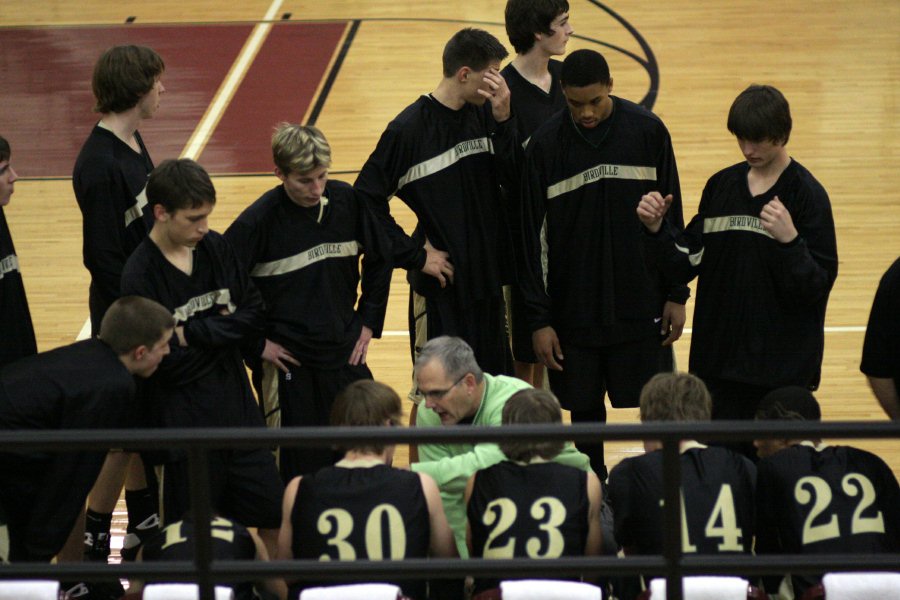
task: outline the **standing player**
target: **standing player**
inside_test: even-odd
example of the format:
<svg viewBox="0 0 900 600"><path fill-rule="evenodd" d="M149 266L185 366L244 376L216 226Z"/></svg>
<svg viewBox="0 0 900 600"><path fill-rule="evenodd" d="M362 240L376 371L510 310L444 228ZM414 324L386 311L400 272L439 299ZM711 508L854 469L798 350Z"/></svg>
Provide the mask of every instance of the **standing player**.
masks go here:
<svg viewBox="0 0 900 600"><path fill-rule="evenodd" d="M465 494L467 509L467 542L470 557L499 558L523 557L549 559L565 556L599 555L601 548L600 506L601 502L600 481L595 473L552 462L565 446L564 442L501 442L499 446L506 460L475 473L468 481ZM523 389L509 398L502 410L502 425L562 423L561 410L557 399L545 390ZM480 579L475 580L475 591L479 592L499 586L499 579Z"/></svg>
<svg viewBox="0 0 900 600"><path fill-rule="evenodd" d="M643 196L636 213L652 235L645 236L653 256L667 276L682 284L698 277L689 370L702 378L713 396L713 419L753 419L760 399L773 388L795 384L814 390L819 384L824 342L824 322L827 300L837 274L838 264L834 225L828 195L812 174L788 155L786 148L792 125L789 104L781 93L771 86L751 85L734 99L726 124L747 160L724 169L709 179L703 192L697 214L683 232L674 221L664 219L671 201L657 192ZM756 458L750 442L737 445L746 455Z"/></svg>
<svg viewBox="0 0 900 600"><path fill-rule="evenodd" d="M4 211L4 207L8 205L18 176L11 164L11 149L6 139L0 136L0 334L4 342L0 346L0 368L9 363L23 357L35 354L37 350L33 327L17 256Z"/></svg>
<svg viewBox="0 0 900 600"><path fill-rule="evenodd" d="M170 313L160 305L144 298L128 297L113 303L101 323L99 336L19 360L0 369L0 429L12 430L103 429L123 428L133 425L137 407L134 376L150 377L169 350L174 323ZM106 450L46 453L0 452L0 508L4 509L8 519L10 559L20 561L49 561L63 546L103 465Z"/></svg>
<svg viewBox="0 0 900 600"><path fill-rule="evenodd" d="M518 125L518 138L524 145L535 130L557 112L565 108L566 103L559 80L562 63L550 57L565 54L567 40L574 33L569 21L567 0L509 0L506 5L505 20L508 37L516 52L516 56L501 72L511 92L511 108ZM534 353L530 329L525 318L524 300L517 285L512 285L507 308L516 376L540 389L543 381L543 368ZM519 239L520 190L518 177L505 190L509 208L509 224L513 241Z"/></svg>
<svg viewBox="0 0 900 600"><path fill-rule="evenodd" d="M411 286L410 327L413 357L424 341L443 334L460 336L471 345L480 364L490 373L511 372L511 359L505 324L502 286L512 281L513 262L500 194L500 177L509 176L516 145L515 120L511 119L509 90L499 71L500 61L509 54L500 42L486 31L465 28L450 38L443 51L443 78L431 94L423 95L391 121L360 173L354 186L370 203L393 244L393 265L407 270ZM388 201L394 194L410 207L419 221L413 236L407 235L391 216Z"/></svg>
<svg viewBox="0 0 900 600"><path fill-rule="evenodd" d="M156 410L159 427L264 427L262 416L251 390L241 358L240 345L263 333L263 299L239 263L231 247L221 235L208 229L208 219L216 200L215 189L206 171L192 159L166 160L150 176L146 192L155 218L153 229L128 260L122 278L122 291L157 300L174 314L177 324L172 342L172 350L151 382L150 398ZM283 490L272 454L266 449L232 449L210 452L211 499L225 517L255 528L270 549L274 549L280 518L279 500ZM161 515L164 523L178 521L189 509L188 464L181 453L169 457L161 469Z"/></svg>
<svg viewBox="0 0 900 600"><path fill-rule="evenodd" d="M770 439L754 441L761 460L758 464L756 554L900 553L900 487L891 469L876 455L848 446L826 446L817 439ZM804 422L820 422L821 414L819 404L810 391L797 385L773 390L760 401L756 417L761 420L786 420ZM793 576L766 578L766 592L772 594L779 593L781 598L800 598L806 589L820 581L820 576Z"/></svg>
<svg viewBox="0 0 900 600"><path fill-rule="evenodd" d="M682 551L686 553L750 553L752 548L756 468L747 458L724 447L708 447L692 440L682 440L680 447L682 510ZM645 441L646 454L625 459L612 470L609 479L609 500L615 519L615 537L628 555L658 555L663 553L663 459L660 442ZM701 422L710 420L711 398L703 382L695 376L684 373L662 373L653 377L642 390L640 401L641 422ZM636 581L624 579L620 582L619 597L630 600L640 593L640 587Z"/></svg>
<svg viewBox="0 0 900 600"><path fill-rule="evenodd" d="M146 209L145 186L153 164L138 129L144 120L154 117L165 89L161 81L165 66L161 57L152 49L140 46L126 45L113 47L104 52L95 64L92 81L92 88L96 103L94 110L102 115L82 147L73 169L73 188L83 219L83 261L91 276L89 303L92 336L96 335L102 318L110 304L120 296L120 279L126 260L148 233L153 218ZM92 560L106 561L109 551L109 534L112 512L121 492L124 478L129 518L123 558L132 558L142 537L157 531L157 508L144 476L144 468L138 457L129 453L115 452L110 454L96 487L89 498L85 537L85 555Z"/></svg>
<svg viewBox="0 0 900 600"><path fill-rule="evenodd" d="M574 422L606 422L605 393L614 408L637 407L641 388L655 373L672 369L672 349L667 346L680 337L685 319L684 303L689 295L686 287L668 285L644 260L640 223L633 211L643 194L662 189L674 202L670 217L681 227L680 187L670 136L662 121L644 108L610 94L613 82L605 58L593 50L579 50L569 55L562 64L561 81L569 110L557 113L532 136L527 148L522 186L524 268L520 278L537 357L548 367L551 387ZM575 445L590 456L593 468L604 481L607 474L602 443Z"/></svg>
<svg viewBox="0 0 900 600"><path fill-rule="evenodd" d="M276 175L283 183L263 195L237 218L225 233L264 298L267 329L256 350L264 360L263 395L266 415L274 415L283 426L328 426L334 396L354 380L373 378L365 360L370 339L380 337L386 309L391 275L390 243L367 206L347 183L327 180L332 151L322 132L314 127L283 123L271 139ZM333 453L327 449L293 447L279 449L280 470L285 481L333 463ZM357 290L360 283L360 253L362 257L362 294L357 304Z"/></svg>
<svg viewBox="0 0 900 600"><path fill-rule="evenodd" d="M860 369L866 375L871 388L885 412L891 419L900 420L900 341L900 263L898 258L882 277L874 299L867 327Z"/></svg>
<svg viewBox="0 0 900 600"><path fill-rule="evenodd" d="M437 487L431 477L391 467L395 447L372 444L347 448L342 460L313 474L295 478L285 490L277 557L281 560L304 559L333 560L398 560L427 557L451 558L457 555ZM369 380L361 380L348 385L333 402L332 425L348 427L398 426L402 415L400 398L389 386ZM395 584L402 587L405 596L418 599L426 598L425 581L403 580ZM298 580L290 583L289 598L296 598L304 588L320 585L334 585L338 582Z"/></svg>

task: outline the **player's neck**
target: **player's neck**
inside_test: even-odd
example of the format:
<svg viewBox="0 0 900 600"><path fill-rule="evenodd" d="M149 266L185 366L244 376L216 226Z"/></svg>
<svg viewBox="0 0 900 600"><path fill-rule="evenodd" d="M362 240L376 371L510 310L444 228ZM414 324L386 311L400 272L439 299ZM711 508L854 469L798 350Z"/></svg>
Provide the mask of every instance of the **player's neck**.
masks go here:
<svg viewBox="0 0 900 600"><path fill-rule="evenodd" d="M174 266L186 274L191 275L193 267L193 248L173 242L166 233L163 227L157 222L151 230L149 234L150 239L154 242L166 259Z"/></svg>
<svg viewBox="0 0 900 600"><path fill-rule="evenodd" d="M443 78L435 90L430 95L441 104L453 110L460 110L466 103L462 94L457 88L454 78Z"/></svg>
<svg viewBox="0 0 900 600"><path fill-rule="evenodd" d="M379 454L364 451L348 450L345 454L342 460L335 464L339 466L350 467L369 466L375 464L387 464L386 450Z"/></svg>
<svg viewBox="0 0 900 600"><path fill-rule="evenodd" d="M772 161L757 167L751 165L747 176L749 185L754 196L758 195L767 191L775 184L780 176L787 168L791 161L790 156L784 148Z"/></svg>
<svg viewBox="0 0 900 600"><path fill-rule="evenodd" d="M104 113L100 120L100 126L112 132L118 138L128 145L137 152L141 151L140 146L136 139L135 134L141 122L137 107L120 113Z"/></svg>
<svg viewBox="0 0 900 600"><path fill-rule="evenodd" d="M515 69L521 76L534 85L549 93L552 85L552 78L548 66L551 57L536 47L526 53L517 55L511 63Z"/></svg>

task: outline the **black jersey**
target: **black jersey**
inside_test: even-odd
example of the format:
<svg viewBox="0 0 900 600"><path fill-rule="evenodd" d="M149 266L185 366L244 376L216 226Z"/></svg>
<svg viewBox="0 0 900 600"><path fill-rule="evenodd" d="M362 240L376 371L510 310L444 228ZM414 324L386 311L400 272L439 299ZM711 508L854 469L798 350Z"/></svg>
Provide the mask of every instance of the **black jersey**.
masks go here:
<svg viewBox="0 0 900 600"><path fill-rule="evenodd" d="M89 339L22 359L0 369L0 430L112 429L130 426L135 412L135 381L114 351L98 339ZM106 450L91 451L15 453L0 453L0 497L5 505L11 523L15 520L24 536L15 542L18 550L26 549L25 557L34 560L49 560L63 545L105 460Z"/></svg>
<svg viewBox="0 0 900 600"><path fill-rule="evenodd" d="M613 96L613 113L598 127L609 127L602 140L589 142L566 110L558 112L532 135L526 153L522 185L522 225L524 237L523 271L519 282L525 299L531 331L553 325L562 340L582 346L605 346L657 335L664 302L670 300L683 303L689 294L684 286L665 285L660 274L647 263L636 208L642 195L654 190L675 197L666 217L677 227L683 226L679 178L669 133L661 120L643 107Z"/></svg>
<svg viewBox="0 0 900 600"><path fill-rule="evenodd" d="M749 553L752 546L756 468L747 458L723 447L692 447L681 453L683 525L687 525L682 537L682 550L687 553ZM663 550L663 483L662 450L625 459L611 471L609 479L609 502L615 518L615 537L622 546L634 554L661 554Z"/></svg>
<svg viewBox="0 0 900 600"><path fill-rule="evenodd" d="M847 446L826 446L817 448L805 442L782 450L758 462L756 553L763 554L900 553L900 488L891 470L880 457L868 452ZM794 594L799 597L807 587L817 582L819 578L793 576L792 581Z"/></svg>
<svg viewBox="0 0 900 600"><path fill-rule="evenodd" d="M13 361L23 357L35 354L37 350L34 331L18 260L8 224L2 207L0 207L0 339L0 368Z"/></svg>
<svg viewBox="0 0 900 600"><path fill-rule="evenodd" d="M301 479L291 517L293 529L292 550L295 559L342 560L401 560L405 558L425 558L428 553L430 537L429 513L419 475L380 464L369 467L347 468L337 466L324 468ZM417 599L425 598L424 582L404 580L394 583L402 588L405 595ZM338 582L306 581L292 583L290 597L294 597L304 588L319 585L334 585Z"/></svg>
<svg viewBox="0 0 900 600"><path fill-rule="evenodd" d="M225 233L261 293L266 305L267 337L287 348L304 365L336 368L346 364L364 325L372 329L374 337L380 337L386 309L392 269L390 243L364 201L360 201L350 185L339 181L327 181L320 207L302 207L291 200L281 185L267 192L240 215ZM360 254L362 254L362 293L357 304L357 291L360 281Z"/></svg>
<svg viewBox="0 0 900 600"><path fill-rule="evenodd" d="M689 369L700 376L770 387L798 385L815 389L819 382L824 343L824 322L827 299L837 274L838 262L834 225L828 195L816 179L793 159L770 190L753 198L747 183L749 166L745 161L723 170L709 179L703 192L698 212L682 234L666 224L657 236L644 236L660 255L663 270L676 281L685 282L698 276ZM790 244L780 244L766 232L758 218L763 207L776 196L788 210L800 235Z"/></svg>
<svg viewBox="0 0 900 600"><path fill-rule="evenodd" d="M148 234L152 224L152 212L147 203L145 190L148 177L154 166L139 133L134 134L141 151L136 152L112 132L98 124L94 128L82 147L74 167L72 183L83 221L83 262L91 275L90 298L90 313L93 334L97 332L106 309L119 297L122 271L129 256Z"/></svg>
<svg viewBox="0 0 900 600"><path fill-rule="evenodd" d="M552 462L521 465L507 460L476 473L467 511L468 522L471 529L472 557L497 558L510 558L521 557L554 559L563 556L584 556L589 520L589 500L587 494L587 473L580 469ZM500 579L476 579L476 591L497 587Z"/></svg>
<svg viewBox="0 0 900 600"><path fill-rule="evenodd" d="M263 305L261 296L238 261L230 245L220 234L210 231L194 249L192 274L188 275L170 263L150 238L145 239L128 260L122 278L122 292L151 298L172 311L177 325L183 326L187 347L181 347L175 335L170 343L171 350L150 380L148 396L158 415L159 425L167 427L264 426L261 414L250 389L240 352L240 344L261 335L263 326ZM229 314L220 314L226 308Z"/></svg>
<svg viewBox="0 0 900 600"><path fill-rule="evenodd" d="M513 178L516 139L515 118L497 125L486 108L467 104L453 111L430 96L422 96L402 112L389 124L355 182L355 187L369 203L393 244L394 266L410 270L410 281L415 291L427 297L453 293L460 307L501 294L501 286L512 281L514 275L513 260L500 192L500 181ZM436 249L448 252L454 267L454 282L442 290L437 279L427 275L417 275L424 264L423 235ZM388 200L395 195L413 210L418 220L415 238L407 235L391 217Z"/></svg>
<svg viewBox="0 0 900 600"><path fill-rule="evenodd" d="M560 82L560 75L563 64L559 61L551 59L548 64L548 70L551 76L550 91L546 92L523 77L511 62L501 72L511 93L511 108L517 122L518 134L518 140L524 145L532 134L554 114L566 107L566 100Z"/></svg>
<svg viewBox="0 0 900 600"><path fill-rule="evenodd" d="M900 398L900 317L900 260L898 258L882 277L875 296L870 314L862 353L861 370L866 375L877 378L892 378Z"/></svg>
<svg viewBox="0 0 900 600"><path fill-rule="evenodd" d="M193 523L188 519L172 523L148 540L143 543L141 552L143 561L193 561L195 556L195 529ZM212 555L215 560L255 560L257 552L255 542L245 527L228 519L221 517L214 517L210 524L210 533L212 544ZM254 600L253 584L249 582L233 584L223 583L218 585L230 585L235 591L235 600Z"/></svg>

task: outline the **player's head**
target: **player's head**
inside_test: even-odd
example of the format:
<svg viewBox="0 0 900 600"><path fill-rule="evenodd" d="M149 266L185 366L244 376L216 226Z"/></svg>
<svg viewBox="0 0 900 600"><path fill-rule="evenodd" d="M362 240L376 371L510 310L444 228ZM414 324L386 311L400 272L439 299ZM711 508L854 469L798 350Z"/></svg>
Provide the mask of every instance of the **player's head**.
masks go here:
<svg viewBox="0 0 900 600"><path fill-rule="evenodd" d="M415 362L414 374L418 391L424 398L425 406L433 410L440 418L443 425L452 425L473 417L480 406L484 375L475 359L473 349L459 337L441 336L429 340L422 348Z"/></svg>
<svg viewBox="0 0 900 600"><path fill-rule="evenodd" d="M500 62L508 56L508 51L496 37L486 31L474 28L465 28L454 34L444 47L442 61L444 77L452 77L464 67L476 72L483 71L491 67L498 67Z"/></svg>
<svg viewBox="0 0 900 600"><path fill-rule="evenodd" d="M785 386L774 390L765 395L759 403L756 414L756 420L810 422L821 422L821 411L819 403L809 390L800 386ZM758 456L764 458L794 444L800 440L767 438L754 440Z"/></svg>
<svg viewBox="0 0 900 600"><path fill-rule="evenodd" d="M18 179L18 175L10 163L11 159L11 149L7 140L0 135L0 207L6 206L10 201L11 196L14 192L14 182Z"/></svg>
<svg viewBox="0 0 900 600"><path fill-rule="evenodd" d="M684 421L708 421L711 417L711 397L704 382L690 373L679 372L677 373L660 373L652 377L644 386L640 395L640 417L642 422L665 421L679 422Z"/></svg>
<svg viewBox="0 0 900 600"><path fill-rule="evenodd" d="M502 413L502 425L529 424L560 424L562 420L561 409L558 401L552 393L541 389L528 388L518 391L509 398L504 406ZM512 441L508 442L500 442L499 446L509 460L519 462L527 463L538 457L545 460L551 460L563 450L566 442L560 441Z"/></svg>
<svg viewBox="0 0 900 600"><path fill-rule="evenodd" d="M505 10L505 22L507 34L510 42L518 54L524 54L530 51L536 43L545 45L549 55L564 54L567 40L573 31L568 21L569 4L567 0L508 0Z"/></svg>
<svg viewBox="0 0 900 600"><path fill-rule="evenodd" d="M331 151L329 143L322 132L317 127L285 123L280 123L272 138L272 148L276 176L283 182L285 191L294 202L302 206L316 206L322 197L331 164Z"/></svg>
<svg viewBox="0 0 900 600"><path fill-rule="evenodd" d="M170 159L163 162L150 173L146 190L148 202L152 207L156 224L166 233L173 243L193 247L208 233L208 216L212 211L216 201L216 192L209 175L203 167L191 159Z"/></svg>
<svg viewBox="0 0 900 600"><path fill-rule="evenodd" d="M141 117L151 117L158 106L158 95L166 90L159 81L165 69L165 65L161 57L153 50L147 47L132 45L123 45L110 48L103 53L95 65L92 82L92 87L96 102L94 110L101 113L121 113L141 104Z"/></svg>
<svg viewBox="0 0 900 600"><path fill-rule="evenodd" d="M564 60L560 77L562 87L572 119L580 126L588 129L596 127L612 113L613 102L610 96L613 83L606 59L599 53L593 50L584 49L573 52Z"/></svg>
<svg viewBox="0 0 900 600"><path fill-rule="evenodd" d="M167 309L155 301L137 296L125 296L115 301L107 310L102 320L98 337L118 355L130 372L141 377L149 377L156 369L162 360L169 352L169 342L175 326L174 317Z"/></svg>
<svg viewBox="0 0 900 600"><path fill-rule="evenodd" d="M773 86L753 84L738 95L731 106L727 120L727 129L740 140L757 143L766 142L782 146L788 142L792 127L792 121L789 105L783 94Z"/></svg>
<svg viewBox="0 0 900 600"><path fill-rule="evenodd" d="M330 420L332 425L340 427L356 427L397 426L401 424L402 416L402 409L400 397L391 387L373 380L359 380L348 385L336 397L332 408ZM386 448L393 454L392 446L372 444L359 446L349 446L344 450L375 454L382 454Z"/></svg>

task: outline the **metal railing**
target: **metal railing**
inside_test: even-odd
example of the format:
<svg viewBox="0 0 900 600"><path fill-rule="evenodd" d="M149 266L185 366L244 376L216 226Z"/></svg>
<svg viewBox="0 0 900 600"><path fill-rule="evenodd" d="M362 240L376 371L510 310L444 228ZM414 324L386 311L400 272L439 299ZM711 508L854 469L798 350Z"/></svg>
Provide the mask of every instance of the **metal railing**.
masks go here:
<svg viewBox="0 0 900 600"><path fill-rule="evenodd" d="M131 563L112 565L89 563L14 563L0 567L0 579L43 578L87 581L116 578L136 578L147 581L186 581L199 583L201 600L213 600L215 582L235 582L274 577L301 579L366 580L477 576L554 577L588 574L604 576L657 575L667 578L667 599L683 600L682 577L699 574L742 575L783 574L810 574L836 570L900 570L900 554L768 555L684 555L681 544L681 509L679 444L680 440L728 441L770 438L887 438L900 439L900 422L826 422L822 423L721 421L698 423L653 423L634 425L603 425L597 424L506 426L502 427L384 428L182 429L19 431L0 431L0 448L11 451L65 451L123 447L131 449L185 449L188 455L193 523L209 523L211 516L207 454L218 448L250 448L284 446L324 446L353 444L494 442L536 439L584 442L650 439L662 441L664 476L664 551L661 556L595 557L565 557L551 560L515 559L405 559L400 569L395 561L322 562L311 560L273 561L214 561L209 527L194 527L195 561Z"/></svg>

